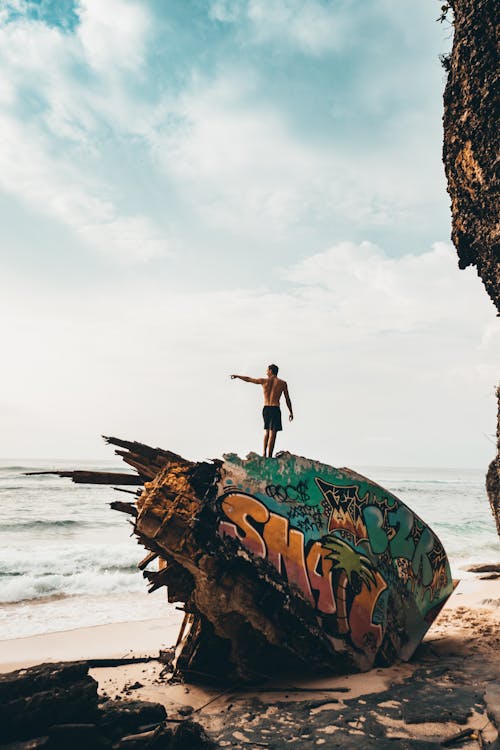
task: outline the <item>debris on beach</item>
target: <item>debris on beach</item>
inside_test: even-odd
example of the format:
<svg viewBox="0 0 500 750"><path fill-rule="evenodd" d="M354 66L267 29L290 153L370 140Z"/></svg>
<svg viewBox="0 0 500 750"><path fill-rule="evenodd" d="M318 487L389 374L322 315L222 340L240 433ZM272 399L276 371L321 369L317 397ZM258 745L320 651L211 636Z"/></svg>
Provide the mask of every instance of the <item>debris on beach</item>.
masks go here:
<svg viewBox="0 0 500 750"><path fill-rule="evenodd" d="M0 747L10 750L65 750L69 748L85 750L123 750L127 748L137 750L209 750L216 747L199 724L191 719L167 727L168 718L164 706L158 703L138 700L99 700L96 681L88 674L89 666L88 661L49 663L0 675Z"/></svg>
<svg viewBox="0 0 500 750"><path fill-rule="evenodd" d="M135 535L148 552L139 564L152 592L166 586L169 602L182 603L185 614L173 661L173 672L197 680L250 682L261 680L279 671L319 673L364 671L410 658L453 589L449 563L440 541L425 523L390 492L348 468L339 469L285 452L270 460L251 454L245 461L233 454L208 462L191 462L172 452L111 437L105 439L142 480L143 490L123 490L135 496L131 502L115 501L111 507L129 515ZM97 471L87 480L103 481Z"/></svg>

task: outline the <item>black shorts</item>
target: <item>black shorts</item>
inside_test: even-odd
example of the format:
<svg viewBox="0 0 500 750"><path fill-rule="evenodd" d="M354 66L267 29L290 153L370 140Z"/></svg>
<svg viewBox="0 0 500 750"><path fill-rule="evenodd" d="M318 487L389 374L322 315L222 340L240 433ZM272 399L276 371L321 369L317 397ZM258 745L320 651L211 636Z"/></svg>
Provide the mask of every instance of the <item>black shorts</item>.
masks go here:
<svg viewBox="0 0 500 750"><path fill-rule="evenodd" d="M264 430L282 431L281 411L279 406L264 406L263 408Z"/></svg>

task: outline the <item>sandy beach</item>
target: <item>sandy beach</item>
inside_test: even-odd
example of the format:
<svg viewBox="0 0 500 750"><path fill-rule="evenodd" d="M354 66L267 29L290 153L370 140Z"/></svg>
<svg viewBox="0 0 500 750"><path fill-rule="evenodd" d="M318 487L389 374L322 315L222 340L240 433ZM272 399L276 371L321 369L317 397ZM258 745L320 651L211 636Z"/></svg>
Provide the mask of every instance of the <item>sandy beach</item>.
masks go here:
<svg viewBox="0 0 500 750"><path fill-rule="evenodd" d="M222 747L279 747L298 732L300 747L329 745L331 734L346 747L364 737L363 747L383 747L399 738L399 747L429 747L468 729L478 730L459 746L474 747L497 742L500 723L500 579L487 580L477 575L461 582L410 662L349 676L331 676L314 679L289 678L251 690L227 689L188 684L170 684L162 673L164 666L157 661L120 666L90 669L103 698L136 699L158 702L165 706L170 721L182 721L187 715L198 720ZM140 622L105 625L0 642L0 671L4 672L48 661L157 656L160 649L174 644L178 625L155 619Z"/></svg>

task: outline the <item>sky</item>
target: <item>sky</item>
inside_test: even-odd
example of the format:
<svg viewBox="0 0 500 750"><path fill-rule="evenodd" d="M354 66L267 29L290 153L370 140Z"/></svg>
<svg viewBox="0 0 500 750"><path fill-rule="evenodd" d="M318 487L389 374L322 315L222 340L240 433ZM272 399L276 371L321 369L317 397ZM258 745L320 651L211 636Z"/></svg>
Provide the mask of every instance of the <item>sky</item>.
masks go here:
<svg viewBox="0 0 500 750"><path fill-rule="evenodd" d="M450 209L441 157L444 74L438 57L451 49L452 26L438 22L440 2L375 0L83 0L0 0L0 339L2 347L0 406L0 457L109 458L101 433L158 445L197 460L262 449L261 388L228 378L232 372L263 378L268 364L276 362L289 385L296 419L278 437L277 447L336 465L485 467L494 454L495 390L500 364L500 330L495 310L474 270L459 271L450 238Z"/></svg>

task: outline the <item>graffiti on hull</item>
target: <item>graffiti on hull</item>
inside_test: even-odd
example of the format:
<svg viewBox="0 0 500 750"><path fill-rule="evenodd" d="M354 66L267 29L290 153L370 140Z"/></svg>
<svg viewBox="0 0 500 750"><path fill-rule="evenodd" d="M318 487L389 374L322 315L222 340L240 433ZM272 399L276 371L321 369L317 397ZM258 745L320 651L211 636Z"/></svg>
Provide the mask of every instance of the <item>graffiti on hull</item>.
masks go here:
<svg viewBox="0 0 500 750"><path fill-rule="evenodd" d="M444 549L435 535L424 522L392 494L369 480L348 470L340 470L285 454L273 462L250 456L245 462L233 456L225 462L218 496L219 536L236 540L254 557L267 561L293 586L298 588L317 613L327 634L347 640L356 650L375 655L383 641L389 615L401 622L401 642L403 659L411 654L452 590L451 574Z"/></svg>

